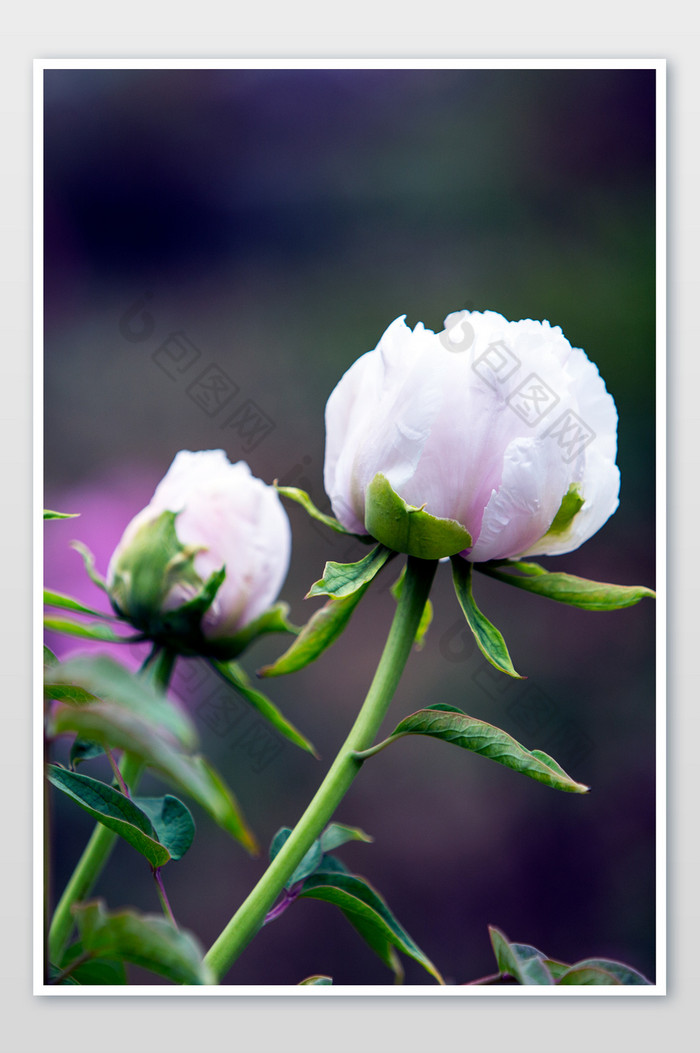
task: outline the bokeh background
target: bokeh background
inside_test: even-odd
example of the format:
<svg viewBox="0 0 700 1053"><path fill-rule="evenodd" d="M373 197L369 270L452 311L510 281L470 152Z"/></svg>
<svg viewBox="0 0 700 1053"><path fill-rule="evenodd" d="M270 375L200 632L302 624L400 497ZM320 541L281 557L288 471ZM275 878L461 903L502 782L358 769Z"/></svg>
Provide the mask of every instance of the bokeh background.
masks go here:
<svg viewBox="0 0 700 1053"><path fill-rule="evenodd" d="M178 449L223 448L262 478L302 486L322 506L323 406L338 378L399 314L439 329L446 314L462 307L549 320L597 363L618 408L622 504L608 524L579 551L544 563L600 580L654 585L655 72L628 69L47 70L45 75L45 476L47 505L82 517L46 526L46 584L101 603L69 541L77 537L93 549L102 572L125 524L148 499ZM493 972L488 923L565 961L608 955L655 975L655 614L652 602L605 615L576 611L479 577L478 603L504 634L523 682L495 675L468 638L444 567L434 589L435 619L423 651L412 656L385 728L425 703L450 702L549 752L594 791L586 797L562 794L443 743L404 740L366 765L336 816L376 838L338 853L384 894L398 918L452 984ZM262 844L299 816L343 740L372 676L393 611L386 578L366 597L341 641L305 672L266 683L271 697L318 746L321 763L271 734L195 662L182 666L175 687L195 717L205 750L229 780ZM391 984L390 973L331 905L303 899L263 930L228 974L227 984L295 984L311 973L329 973L337 984ZM250 859L193 805L199 831L189 854L163 874L175 914L208 947L261 873L265 861ZM293 561L282 594L300 624L319 603L302 599L327 560L361 556L291 507ZM111 905L159 909L146 863L122 843L95 891ZM52 794L51 893L59 895L93 826L86 814ZM250 672L277 656L285 643L267 638L243 659ZM62 655L83 649L74 639L54 637L48 642ZM405 961L407 984L432 983L418 965ZM150 974L132 971L135 983L158 983ZM132 666L142 657L135 647L121 655ZM104 776L98 759L82 770Z"/></svg>

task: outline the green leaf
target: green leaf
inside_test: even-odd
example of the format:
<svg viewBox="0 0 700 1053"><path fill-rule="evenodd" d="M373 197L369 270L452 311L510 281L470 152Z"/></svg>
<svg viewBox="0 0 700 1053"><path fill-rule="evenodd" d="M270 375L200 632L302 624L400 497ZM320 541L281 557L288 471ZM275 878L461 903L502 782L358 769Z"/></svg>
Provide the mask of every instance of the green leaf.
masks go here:
<svg viewBox="0 0 700 1053"><path fill-rule="evenodd" d="M100 823L116 833L144 855L154 868L164 866L171 858L167 848L160 843L150 819L137 805L123 794L104 783L84 775L68 771L56 765L49 765L47 771L49 781L78 804Z"/></svg>
<svg viewBox="0 0 700 1053"><path fill-rule="evenodd" d="M300 896L324 900L338 906L346 917L360 920L360 926L366 931L369 924L390 944L422 965L439 983L443 983L440 973L394 917L383 898L369 883L356 875L333 872L316 872L305 880Z"/></svg>
<svg viewBox="0 0 700 1053"><path fill-rule="evenodd" d="M108 746L123 749L139 757L179 789L191 797L224 829L254 855L258 852L256 840L244 820L241 809L232 793L212 767L200 756L186 753L167 731L135 713L112 702L102 701L94 704L82 706L59 704L53 708L47 730L49 735L73 732L84 738L98 741Z"/></svg>
<svg viewBox="0 0 700 1053"><path fill-rule="evenodd" d="M344 564L331 561L327 562L324 569L324 576L311 587L306 598L322 595L327 595L337 598L350 596L364 586L369 584L386 562L396 554L380 544L361 560L354 563Z"/></svg>
<svg viewBox="0 0 700 1053"><path fill-rule="evenodd" d="M607 986L616 985L621 985L621 981L611 973L599 967L586 967L578 965L573 966L562 975L557 982L559 986L574 985L603 985Z"/></svg>
<svg viewBox="0 0 700 1053"><path fill-rule="evenodd" d="M48 510L43 510L43 519L46 520L61 519L74 518L79 516L79 513L74 514L64 513Z"/></svg>
<svg viewBox="0 0 700 1053"><path fill-rule="evenodd" d="M75 769L81 763L104 753L104 747L98 743L76 737L71 747L69 758L70 768Z"/></svg>
<svg viewBox="0 0 700 1053"><path fill-rule="evenodd" d="M135 964L165 977L178 984L195 985L215 984L215 979L210 969L203 959L202 949L197 940L188 932L176 929L170 922L160 916L143 914L130 910L107 913L101 900L73 907L73 911L85 952L89 953L95 958L120 959Z"/></svg>
<svg viewBox="0 0 700 1053"><path fill-rule="evenodd" d="M361 841L367 843L373 843L373 838L360 829L336 823L331 823L321 834L320 842L323 853L327 853L333 851L344 844L353 841Z"/></svg>
<svg viewBox="0 0 700 1053"><path fill-rule="evenodd" d="M344 912L344 915L360 936L394 975L394 984L402 984L405 973L401 960L394 945L387 937L384 930L378 927L371 921L357 913L350 913Z"/></svg>
<svg viewBox="0 0 700 1053"><path fill-rule="evenodd" d="M333 981L331 977L324 975L313 975L301 981L297 986L312 985L332 985Z"/></svg>
<svg viewBox="0 0 700 1053"><path fill-rule="evenodd" d="M432 516L423 509L408 504L393 489L387 478L379 472L366 488L365 524L368 531L377 541L393 550L425 559L438 559L455 554L472 546L472 538L464 526L455 520Z"/></svg>
<svg viewBox="0 0 700 1053"><path fill-rule="evenodd" d="M535 948L528 945L511 944L500 930L493 926L489 926L489 932L493 949L500 972L511 976L523 985L554 985L554 979L545 962L545 956Z"/></svg>
<svg viewBox="0 0 700 1053"><path fill-rule="evenodd" d="M316 838L286 883L284 887L288 889L304 879L317 870L322 858L321 840ZM270 862L272 862L287 841L292 832L290 828L284 827L278 830L271 843L269 851Z"/></svg>
<svg viewBox="0 0 700 1053"><path fill-rule="evenodd" d="M481 755L554 788L568 792L586 793L590 788L575 781L551 758L541 750L529 750L505 732L488 723L468 715L455 707L437 704L418 711L402 720L389 738L370 749L354 754L358 759L365 760L401 737L411 734L427 735L456 745L462 748Z"/></svg>
<svg viewBox="0 0 700 1053"><path fill-rule="evenodd" d="M343 527L341 523L333 517L323 513L316 507L307 493L299 488L294 487L280 486L275 483L275 488L280 496L289 498L303 507L310 517L322 523L331 529L339 533L357 538L363 541L372 541L367 536L355 534Z"/></svg>
<svg viewBox="0 0 700 1053"><path fill-rule="evenodd" d="M91 581L104 591L107 591L107 586L103 577L98 573L96 569L94 556L84 544L78 541L73 541L70 546L81 555L86 572Z"/></svg>
<svg viewBox="0 0 700 1053"><path fill-rule="evenodd" d="M614 977L617 982L626 985L651 985L649 980L639 972L626 964L613 960L594 958L590 958L578 962L570 967L571 970L599 969ZM569 983L576 982L569 979Z"/></svg>
<svg viewBox="0 0 700 1053"><path fill-rule="evenodd" d="M113 615L102 612L86 606L79 601L64 594L52 590L44 589L44 603L49 606L72 611L110 620L115 620Z"/></svg>
<svg viewBox="0 0 700 1053"><path fill-rule="evenodd" d="M100 622L82 623L75 622L62 618L47 616L44 620L44 626L47 630L88 639L111 643L131 643L140 641L144 637L136 635L127 636L117 633L110 627Z"/></svg>
<svg viewBox="0 0 700 1053"><path fill-rule="evenodd" d="M522 678L514 669L506 644L500 632L479 610L473 598L472 589L472 564L456 555L452 560L454 586L458 600L478 646L482 653L495 668L511 677Z"/></svg>
<svg viewBox="0 0 700 1053"><path fill-rule="evenodd" d="M318 755L309 740L299 732L293 724L285 718L276 706L262 693L253 687L245 671L235 661L223 662L212 660L211 665L219 675L236 689L239 694L265 719L282 735L296 745L309 752L318 759Z"/></svg>
<svg viewBox="0 0 700 1053"><path fill-rule="evenodd" d="M43 662L45 669L59 664L59 660L53 651L45 645L43 647Z"/></svg>
<svg viewBox="0 0 700 1053"><path fill-rule="evenodd" d="M314 613L290 646L275 662L261 668L257 675L261 677L273 677L298 671L317 659L341 634L347 625L353 612L369 586L369 582L348 596L329 599L324 606Z"/></svg>
<svg viewBox="0 0 700 1053"><path fill-rule="evenodd" d="M185 804L171 794L160 797L132 797L133 803L147 815L151 822L159 841L168 851L172 860L179 860L187 851L191 845L195 834L195 826L193 818Z"/></svg>
<svg viewBox="0 0 700 1053"><path fill-rule="evenodd" d="M64 983L72 982L82 985L126 985L127 981L126 970L122 961L96 958L84 962L76 966ZM70 946L63 956L61 968L56 973L65 972L70 963L83 955L84 950L81 940Z"/></svg>
<svg viewBox="0 0 700 1053"><path fill-rule="evenodd" d="M192 749L197 743L197 735L194 724L184 710L176 705L143 678L137 676L109 656L99 655L95 656L80 656L70 659L51 671L45 686L51 697L63 701L92 703L96 699L112 702L140 716L157 728L168 733L182 746ZM71 690L61 693L61 685Z"/></svg>
<svg viewBox="0 0 700 1053"><path fill-rule="evenodd" d="M427 598L415 636L415 645L417 650L421 650L424 645L426 635L433 618L433 606L430 600ZM404 567L399 577L390 590L394 599L398 602L403 588L406 571L406 567Z"/></svg>
<svg viewBox="0 0 700 1053"><path fill-rule="evenodd" d="M475 565L478 570L498 580L525 590L565 604L592 611L604 611L622 609L634 605L646 597L655 598L655 591L642 586L623 586L597 582L560 572L550 574L537 564L516 562L505 564L510 569L521 573L507 573L501 568L505 565L485 563Z"/></svg>

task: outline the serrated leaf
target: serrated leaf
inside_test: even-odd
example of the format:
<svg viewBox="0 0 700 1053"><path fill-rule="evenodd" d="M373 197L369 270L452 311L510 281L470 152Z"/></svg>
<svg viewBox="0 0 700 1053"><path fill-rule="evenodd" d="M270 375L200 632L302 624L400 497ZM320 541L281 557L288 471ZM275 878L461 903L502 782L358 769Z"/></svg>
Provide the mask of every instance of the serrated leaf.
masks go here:
<svg viewBox="0 0 700 1053"><path fill-rule="evenodd" d="M356 875L326 872L316 872L305 880L300 897L320 899L338 906L345 915L360 919L361 928L372 925L387 942L422 965L439 983L443 983L440 973L398 922L381 896L368 882Z"/></svg>
<svg viewBox="0 0 700 1053"><path fill-rule="evenodd" d="M220 676L235 688L238 693L266 720L282 735L295 744L318 758L315 748L263 693L254 688L243 668L233 661L223 662L212 660L211 665Z"/></svg>
<svg viewBox="0 0 700 1053"><path fill-rule="evenodd" d="M392 550L428 560L438 559L453 555L471 547L472 539L465 527L455 520L433 516L421 508L408 504L394 490L386 476L378 472L365 490L365 525L372 537Z"/></svg>
<svg viewBox="0 0 700 1053"><path fill-rule="evenodd" d="M43 510L43 520L64 519L77 517L81 514L77 513L71 514L48 510Z"/></svg>
<svg viewBox="0 0 700 1053"><path fill-rule="evenodd" d="M187 851L191 845L195 834L195 826L193 817L184 803L172 795L165 795L161 797L132 797L133 803L147 815L151 822L159 841L168 851L172 860L179 860Z"/></svg>
<svg viewBox="0 0 700 1053"><path fill-rule="evenodd" d="M215 979L211 970L203 959L202 949L195 937L181 929L177 929L168 921L160 916L143 914L130 910L107 914L101 900L73 907L73 912L85 951L96 958L120 959L132 963L166 977L177 984L196 985L215 984Z"/></svg>
<svg viewBox="0 0 700 1053"><path fill-rule="evenodd" d="M59 703L52 711L48 731L51 736L73 731L84 738L99 741L108 746L125 750L142 759L145 763L194 800L224 829L254 855L258 852L256 840L245 822L242 812L233 794L213 768L201 756L185 753L163 728L153 725L138 715L114 703L102 701L91 705L76 706Z"/></svg>
<svg viewBox="0 0 700 1053"><path fill-rule="evenodd" d="M302 506L311 518L322 523L334 531L345 535L355 537L362 541L370 540L364 535L357 535L343 527L341 523L333 517L322 513L315 505L307 492L295 487L281 486L275 483L275 488L280 496L287 498Z"/></svg>
<svg viewBox="0 0 700 1053"><path fill-rule="evenodd" d="M482 653L492 665L500 671L512 677L521 678L514 668L506 645L501 633L482 613L475 603L472 592L472 563L459 557L452 557L454 587L460 605L478 646Z"/></svg>
<svg viewBox="0 0 700 1053"><path fill-rule="evenodd" d="M382 567L396 554L380 544L358 562L345 564L329 561L325 565L323 578L313 584L306 598L322 595L328 595L334 598L347 597L371 582Z"/></svg>
<svg viewBox="0 0 700 1053"><path fill-rule="evenodd" d="M560 572L552 573L546 571L537 564L515 562L504 564L476 564L478 570L500 581L561 603L592 611L602 611L622 609L636 604L646 597L655 598L655 591L642 586L624 586L597 582ZM521 573L509 573L510 569Z"/></svg>
<svg viewBox="0 0 700 1053"><path fill-rule="evenodd" d="M262 667L258 672L259 677L273 677L298 671L317 659L342 634L359 602L369 586L369 582L347 596L329 599L326 604L314 613L290 646L274 663Z"/></svg>
<svg viewBox="0 0 700 1053"><path fill-rule="evenodd" d="M332 985L333 981L331 977L323 975L315 975L306 978L299 983L298 986L313 985Z"/></svg>
<svg viewBox="0 0 700 1053"><path fill-rule="evenodd" d="M154 868L164 866L171 858L167 848L159 841L150 818L131 800L122 793L103 783L90 777L61 768L56 765L48 765L47 777L51 783L74 801L100 823L116 833L144 855Z"/></svg>
<svg viewBox="0 0 700 1053"><path fill-rule="evenodd" d="M68 610L109 620L115 620L113 615L96 610L69 596L52 590L44 589L44 601L45 605L61 609Z"/></svg>
<svg viewBox="0 0 700 1053"><path fill-rule="evenodd" d="M143 640L141 635L132 635L128 636L118 633L109 626L100 622L82 623L76 622L63 618L51 616L45 616L44 621L45 630L87 639L110 643L131 643Z"/></svg>
<svg viewBox="0 0 700 1053"><path fill-rule="evenodd" d="M578 962L571 966L571 970L588 969L600 969L613 976L617 982L626 985L651 985L650 981L640 972L625 964L615 960L596 958L590 958Z"/></svg>
<svg viewBox="0 0 700 1053"><path fill-rule="evenodd" d="M498 967L500 972L511 976L523 985L554 985L554 979L545 962L545 956L535 948L529 945L511 944L500 930L493 926L489 926L489 932Z"/></svg>
<svg viewBox="0 0 700 1053"><path fill-rule="evenodd" d="M438 704L418 711L402 720L389 738L370 749L354 754L360 760L366 759L405 735L418 734L437 738L488 758L553 788L569 792L586 793L590 788L575 781L555 762L542 751L529 750L505 732L488 723L469 716L455 707Z"/></svg>

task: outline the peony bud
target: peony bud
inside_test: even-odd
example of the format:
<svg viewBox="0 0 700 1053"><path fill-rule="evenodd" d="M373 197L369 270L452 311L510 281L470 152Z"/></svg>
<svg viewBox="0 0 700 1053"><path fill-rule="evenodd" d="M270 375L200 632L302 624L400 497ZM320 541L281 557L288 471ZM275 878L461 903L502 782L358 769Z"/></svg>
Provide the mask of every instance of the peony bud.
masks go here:
<svg viewBox="0 0 700 1053"><path fill-rule="evenodd" d="M578 547L601 527L618 506L619 472L615 464L617 412L597 369L582 350L572 347L557 326L530 320L510 322L497 313L461 311L447 316L444 333L435 334L420 323L411 331L401 316L389 326L376 348L360 357L343 376L327 401L324 481L335 515L349 531L371 535L390 548L424 558L438 558L460 553L472 562L568 552Z"/></svg>
<svg viewBox="0 0 700 1053"><path fill-rule="evenodd" d="M246 462L230 463L223 450L178 453L148 505L130 521L111 559L106 581L114 608L147 635L181 648L197 651L197 640L217 644L228 641L262 614L274 603L288 570L291 542L289 521L275 489L252 476Z"/></svg>

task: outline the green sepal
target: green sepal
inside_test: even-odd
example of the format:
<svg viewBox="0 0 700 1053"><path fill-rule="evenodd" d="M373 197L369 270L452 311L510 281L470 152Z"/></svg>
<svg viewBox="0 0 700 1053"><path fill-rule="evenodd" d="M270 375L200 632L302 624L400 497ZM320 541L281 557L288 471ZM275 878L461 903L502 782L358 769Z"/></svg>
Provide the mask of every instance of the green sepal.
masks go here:
<svg viewBox="0 0 700 1053"><path fill-rule="evenodd" d="M102 590L107 592L107 585L105 579L96 571L95 559L90 550L81 542L75 540L71 542L71 546L82 558L85 570L90 580Z"/></svg>
<svg viewBox="0 0 700 1053"><path fill-rule="evenodd" d="M626 586L597 582L560 572L549 573L537 563L513 561L494 561L475 565L477 570L500 581L561 603L592 611L605 611L622 609L636 604L646 597L655 598L655 591L643 586Z"/></svg>
<svg viewBox="0 0 700 1053"><path fill-rule="evenodd" d="M583 506L585 501L580 492L580 484L572 482L563 498L560 507L547 531L538 542L538 546L544 541L550 539L557 539L566 534L575 517Z"/></svg>
<svg viewBox="0 0 700 1053"><path fill-rule="evenodd" d="M514 668L506 645L501 632L481 613L474 600L472 590L472 563L458 556L452 557L453 581L457 598L478 646L482 653L491 664L500 671L514 678L522 678Z"/></svg>
<svg viewBox="0 0 700 1053"><path fill-rule="evenodd" d="M430 560L451 556L471 547L473 539L465 527L456 520L432 516L422 508L410 505L395 492L386 476L379 472L366 488L365 501L365 525L370 534L382 544L395 551Z"/></svg>
<svg viewBox="0 0 700 1053"><path fill-rule="evenodd" d="M288 619L289 605L281 602L271 607L231 637L217 639L208 642L208 653L221 660L230 660L236 658L261 636L276 633L282 633L296 635L300 632L299 628L290 623Z"/></svg>
<svg viewBox="0 0 700 1053"><path fill-rule="evenodd" d="M338 906L344 915L355 925L355 918L360 922L359 934L371 932L373 942L367 941L377 953L377 942L381 947L386 942L417 962L441 984L443 980L435 966L398 922L381 896L366 880L356 875L337 872L319 871L306 878L299 897L320 899Z"/></svg>
<svg viewBox="0 0 700 1053"><path fill-rule="evenodd" d="M342 634L359 602L369 586L369 582L349 595L338 598L330 598L323 607L315 611L286 651L274 662L261 668L256 674L260 677L274 677L298 671L317 659Z"/></svg>
<svg viewBox="0 0 700 1053"><path fill-rule="evenodd" d="M86 606L82 602L64 594L52 590L44 589L44 603L45 605L97 617L108 620L115 620L114 615L102 612L90 607Z"/></svg>
<svg viewBox="0 0 700 1053"><path fill-rule="evenodd" d="M43 509L43 520L49 520L73 518L80 516L80 513L69 514L71 513L64 513Z"/></svg>
<svg viewBox="0 0 700 1053"><path fill-rule="evenodd" d="M101 642L125 644L144 641L144 637L140 635L134 635L126 636L116 632L109 626L101 622L81 623L58 617L48 616L44 618L44 628L49 631L74 636L85 639L96 640Z"/></svg>
<svg viewBox="0 0 700 1053"><path fill-rule="evenodd" d="M162 916L141 914L131 909L109 914L105 909L103 902L99 900L73 907L73 912L85 953L96 959L102 958L124 960L163 976L177 984L194 985L208 985L216 982L213 972L204 960L202 947L193 935L181 929L177 929Z"/></svg>
<svg viewBox="0 0 700 1053"><path fill-rule="evenodd" d="M416 633L414 642L417 650L422 650L425 642L425 637L433 619L433 606L430 600L427 598ZM392 586L390 591L395 600L398 602L402 591L406 574L406 567L404 567L401 572L400 576Z"/></svg>
<svg viewBox="0 0 700 1053"><path fill-rule="evenodd" d="M315 506L307 492L295 487L281 486L275 483L275 488L280 496L289 498L304 508L308 515L315 520L322 523L334 531L357 539L366 543L372 543L372 538L365 534L357 534L347 529L334 517L323 513Z"/></svg>
<svg viewBox="0 0 700 1053"><path fill-rule="evenodd" d="M323 595L339 598L350 596L364 586L369 584L385 564L395 556L394 552L380 544L358 562L346 564L329 561L325 565L323 578L313 584L306 598Z"/></svg>
<svg viewBox="0 0 700 1053"><path fill-rule="evenodd" d="M245 671L236 663L232 661L226 662L212 661L211 664L215 671L235 689L273 728L294 744L309 752L318 759L318 754L309 740L288 720L283 715L267 696L253 687Z"/></svg>
<svg viewBox="0 0 700 1053"><path fill-rule="evenodd" d="M512 736L490 724L468 715L458 708L442 704L437 704L418 711L402 720L388 738L371 748L354 754L357 759L365 760L405 735L419 734L437 738L493 760L515 771L528 776L553 788L567 792L587 793L590 788L572 779L557 762L541 750L529 750L516 741Z"/></svg>

